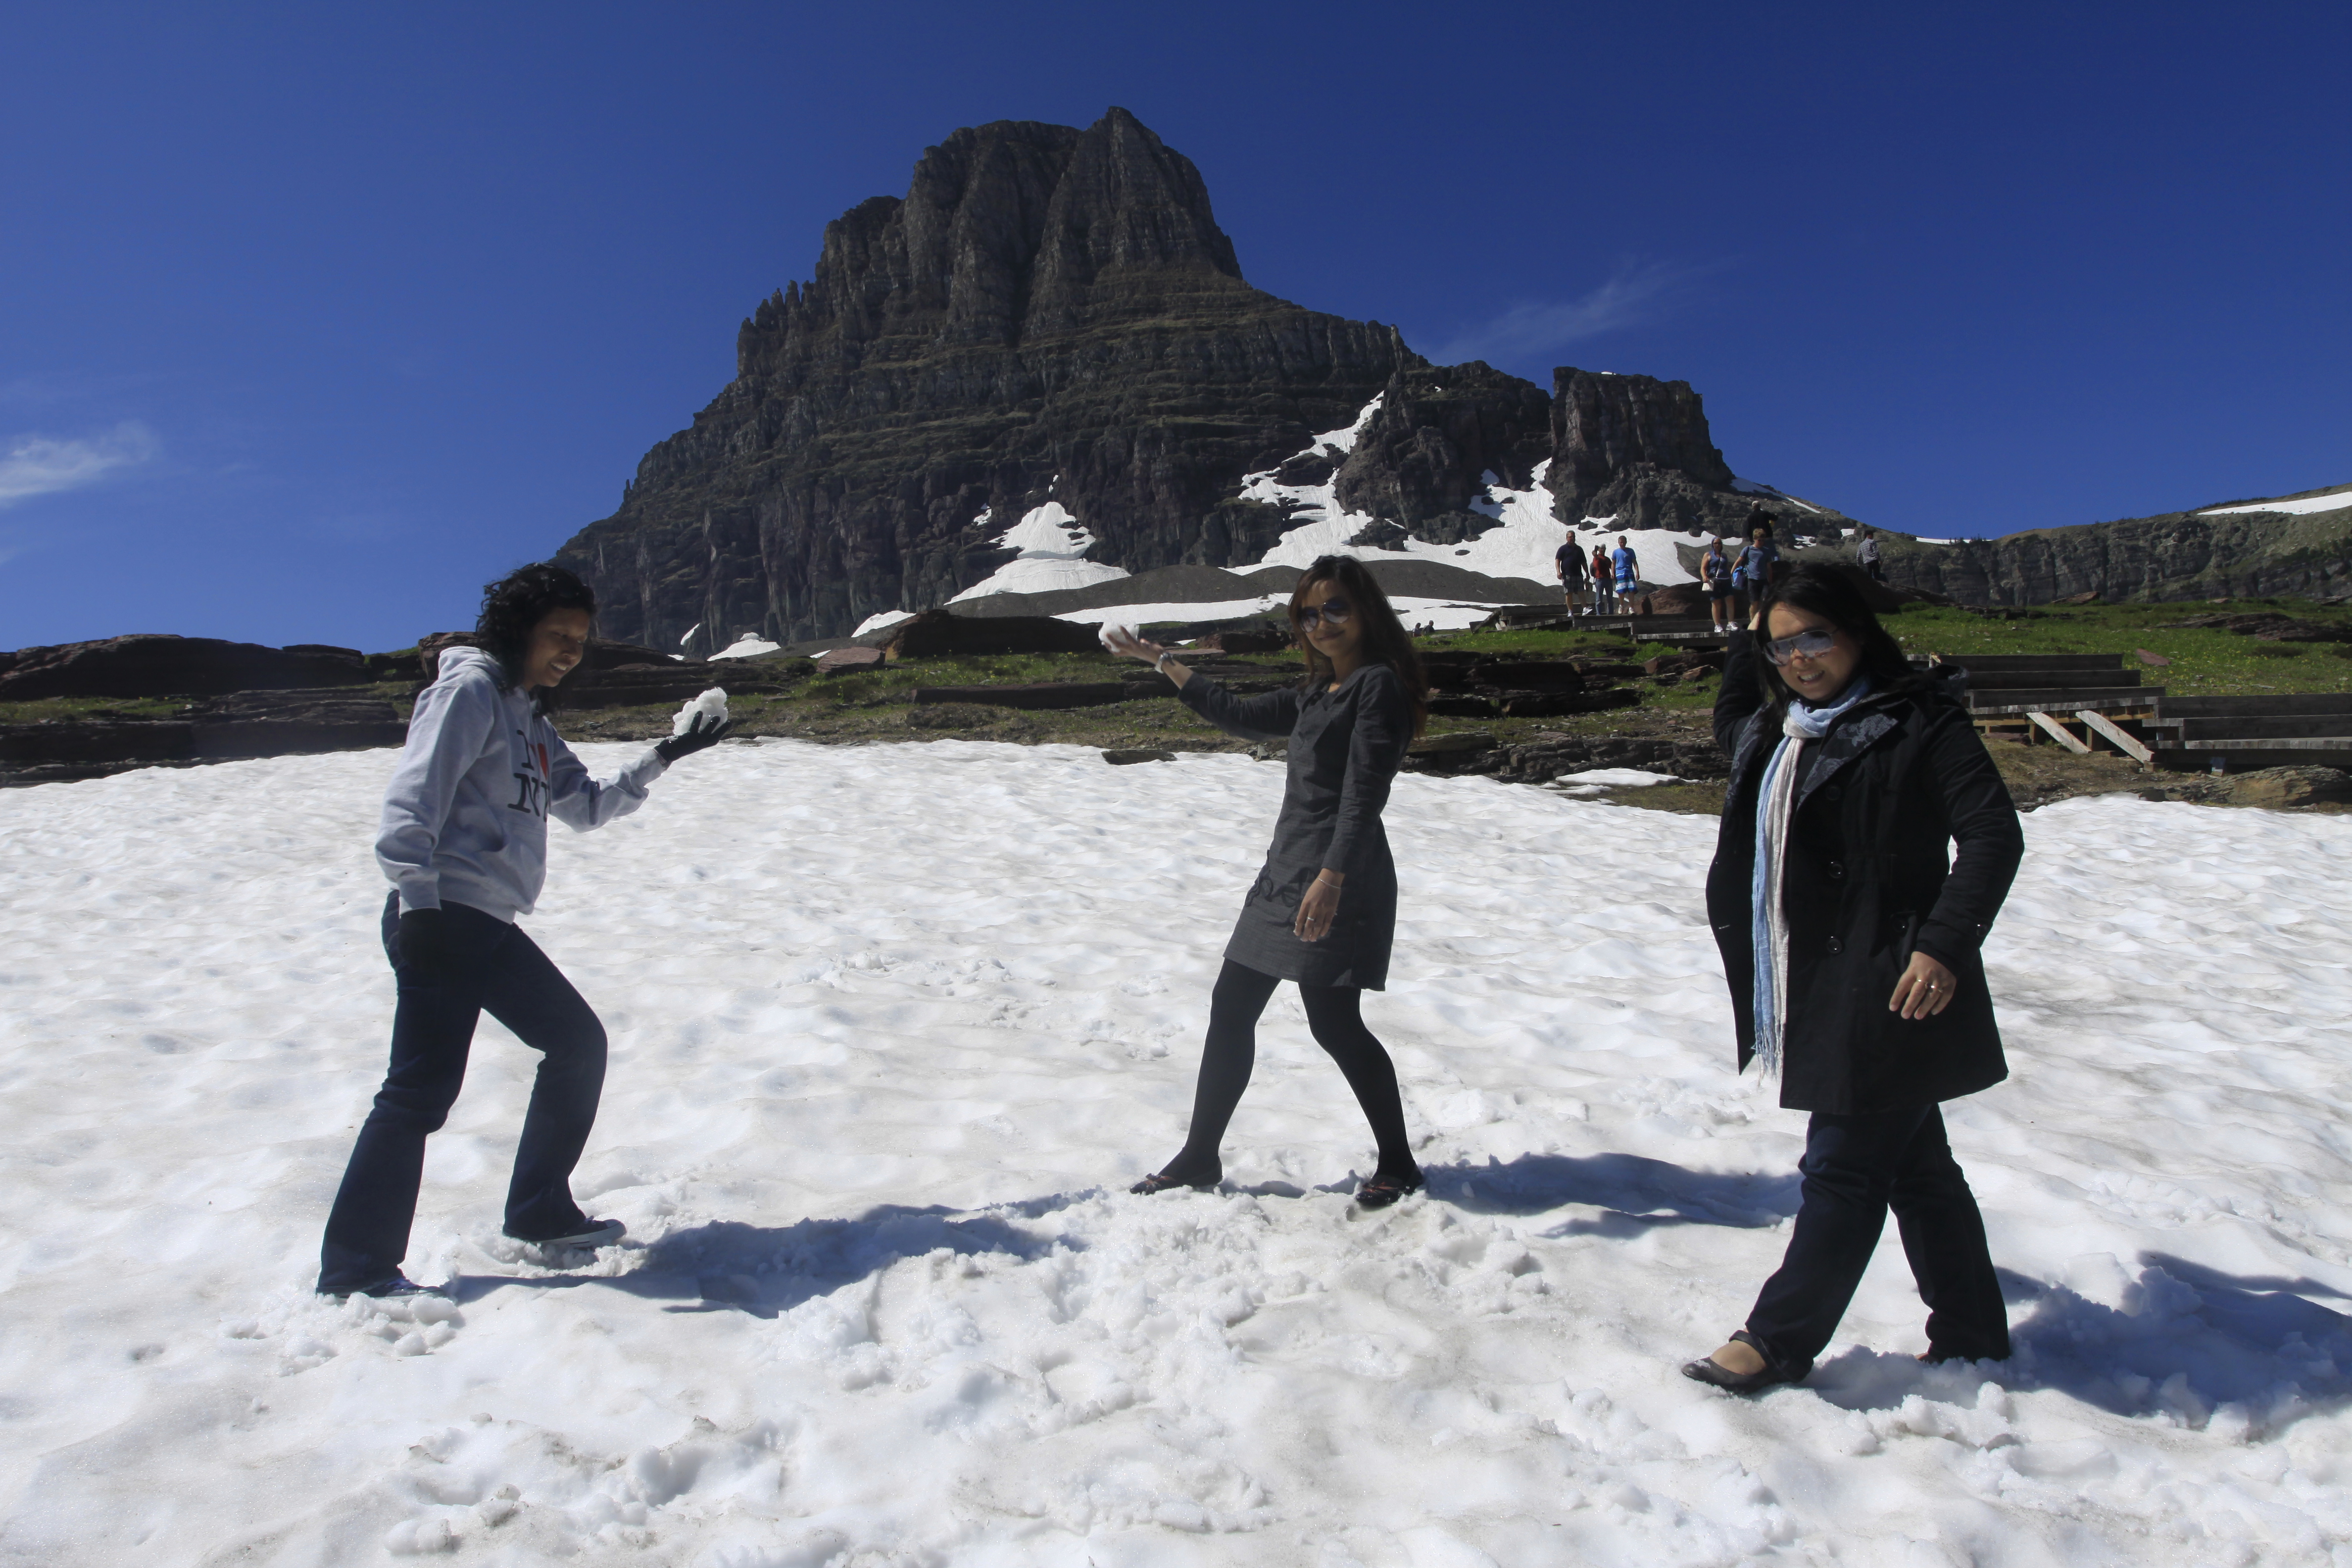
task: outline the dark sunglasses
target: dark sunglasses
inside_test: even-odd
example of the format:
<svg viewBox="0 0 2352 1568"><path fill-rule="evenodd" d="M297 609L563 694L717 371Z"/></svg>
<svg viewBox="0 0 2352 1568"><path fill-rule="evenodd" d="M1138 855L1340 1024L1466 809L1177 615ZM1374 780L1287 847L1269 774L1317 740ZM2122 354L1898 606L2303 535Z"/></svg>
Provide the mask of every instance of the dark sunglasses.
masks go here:
<svg viewBox="0 0 2352 1568"><path fill-rule="evenodd" d="M1793 657L1801 654L1810 658L1818 658L1831 650L1835 645L1835 634L1829 630L1816 628L1766 643L1763 647L1764 656L1775 666L1786 666Z"/></svg>
<svg viewBox="0 0 2352 1568"><path fill-rule="evenodd" d="M1302 606L1296 614L1302 628L1312 631L1320 624L1327 623L1334 626L1344 625L1352 614L1351 607L1343 598L1333 596L1324 601L1321 605Z"/></svg>

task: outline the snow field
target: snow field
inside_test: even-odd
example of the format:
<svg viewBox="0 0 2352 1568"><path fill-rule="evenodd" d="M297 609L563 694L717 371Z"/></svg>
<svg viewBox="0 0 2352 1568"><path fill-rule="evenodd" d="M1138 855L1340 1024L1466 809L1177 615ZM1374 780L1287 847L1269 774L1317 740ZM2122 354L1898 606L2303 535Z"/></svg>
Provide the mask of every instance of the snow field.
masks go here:
<svg viewBox="0 0 2352 1568"><path fill-rule="evenodd" d="M2352 507L2352 489L2340 489L2333 492L2283 500L2273 500L2207 509L2198 515L2221 515L2244 513L2274 513L2293 515L2309 515Z"/></svg>
<svg viewBox="0 0 2352 1568"><path fill-rule="evenodd" d="M410 1272L457 1280L455 1307L321 1303L309 1294L320 1225L381 1064L391 1005L370 840L389 752L153 771L0 795L0 1563L365 1563L409 1553L463 1563L1251 1564L2351 1563L2347 1062L2352 994L2339 908L2352 822L2106 798L2032 813L2026 869L1987 952L2016 1076L1947 1111L2008 1276L2021 1352L2007 1366L1919 1367L1921 1311L1891 1236L1812 1383L1740 1403L1676 1374L1736 1324L1785 1244L1802 1125L1730 1075L1728 1008L1697 894L1716 825L1478 780L1400 779L1388 818L1405 886L1393 988L1365 1005L1397 1059L1431 1192L1387 1214L1350 1220L1345 1190L1371 1163L1368 1132L1286 988L1270 1009L1220 1193L1133 1200L1121 1190L1180 1142L1211 977L1280 797L1280 769L1229 754L1109 770L1089 751L963 743L830 748L773 741L719 746L666 774L645 810L593 836L556 835L547 903L524 923L601 1011L614 1043L604 1108L576 1190L634 1234L581 1268L552 1268L497 1236L531 1055L486 1021L465 1096L431 1150ZM600 773L631 749L585 747Z"/></svg>
<svg viewBox="0 0 2352 1568"><path fill-rule="evenodd" d="M1097 542L1096 537L1057 501L1049 500L1030 510L997 537L998 547L1016 550L1021 552L986 578L956 595L951 603L999 593L1042 593L1085 587L1129 576L1126 569L1085 560L1084 552ZM973 520L976 527L989 521L989 508ZM872 628L876 619L870 616L859 630Z"/></svg>

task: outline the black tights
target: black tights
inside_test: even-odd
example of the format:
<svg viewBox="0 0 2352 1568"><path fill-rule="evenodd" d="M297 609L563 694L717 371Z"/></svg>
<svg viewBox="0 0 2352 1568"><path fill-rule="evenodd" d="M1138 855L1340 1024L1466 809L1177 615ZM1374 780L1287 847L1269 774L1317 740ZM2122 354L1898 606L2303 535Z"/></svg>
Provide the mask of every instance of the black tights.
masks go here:
<svg viewBox="0 0 2352 1568"><path fill-rule="evenodd" d="M1228 959L1215 984L1192 1125L1186 1145L1161 1173L1185 1184L1205 1184L1223 1179L1220 1143L1255 1068L1255 1026L1280 981ZM1301 984L1299 988L1311 1031L1318 1045L1339 1063L1371 1126L1379 1149L1378 1176L1403 1178L1418 1173L1407 1135L1396 1075L1388 1053L1360 1018L1360 989Z"/></svg>

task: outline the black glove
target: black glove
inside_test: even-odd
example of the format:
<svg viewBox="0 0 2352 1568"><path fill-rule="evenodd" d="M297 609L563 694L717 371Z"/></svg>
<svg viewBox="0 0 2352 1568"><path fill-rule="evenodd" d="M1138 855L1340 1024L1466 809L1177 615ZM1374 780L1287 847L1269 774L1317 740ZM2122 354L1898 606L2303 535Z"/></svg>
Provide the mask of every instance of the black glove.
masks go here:
<svg viewBox="0 0 2352 1568"><path fill-rule="evenodd" d="M423 978L437 980L446 974L452 964L451 932L445 912L439 909L404 910L398 917L396 938L401 963Z"/></svg>
<svg viewBox="0 0 2352 1568"><path fill-rule="evenodd" d="M716 721L709 713L698 713L687 731L658 742L654 749L667 763L673 763L681 758L708 748L725 737L733 728L733 720Z"/></svg>

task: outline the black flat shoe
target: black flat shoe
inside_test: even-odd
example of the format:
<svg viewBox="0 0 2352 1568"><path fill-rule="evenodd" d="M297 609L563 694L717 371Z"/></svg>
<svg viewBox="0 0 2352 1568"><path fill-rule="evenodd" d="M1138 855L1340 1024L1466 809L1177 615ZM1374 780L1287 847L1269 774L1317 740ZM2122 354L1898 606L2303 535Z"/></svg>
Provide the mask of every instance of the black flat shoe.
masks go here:
<svg viewBox="0 0 2352 1568"><path fill-rule="evenodd" d="M1751 1373L1739 1373L1723 1366L1710 1356L1686 1363L1681 1370L1685 1376L1737 1394L1752 1394L1774 1386L1799 1383L1812 1370L1810 1361L1798 1368L1779 1363L1765 1346L1744 1330L1730 1335L1732 1342L1746 1344L1756 1350L1766 1364L1761 1370Z"/></svg>
<svg viewBox="0 0 2352 1568"><path fill-rule="evenodd" d="M1202 1182L1191 1182L1171 1177L1163 1173L1154 1173L1133 1184L1129 1190L1131 1194L1149 1195L1177 1189L1187 1189L1202 1192L1213 1190L1222 1179L1222 1175Z"/></svg>
<svg viewBox="0 0 2352 1568"><path fill-rule="evenodd" d="M1369 1210L1377 1210L1394 1205L1405 1196L1421 1189L1423 1184L1422 1173L1417 1171L1408 1177L1375 1176L1360 1186L1355 1197L1357 1206Z"/></svg>
<svg viewBox="0 0 2352 1568"><path fill-rule="evenodd" d="M449 1300L446 1288L422 1285L408 1279L404 1275L396 1273L388 1279L362 1287L344 1289L320 1289L318 1295L339 1300L356 1295L377 1300L401 1300L426 1298Z"/></svg>
<svg viewBox="0 0 2352 1568"><path fill-rule="evenodd" d="M509 1238L528 1245L549 1249L593 1249L617 1243L626 1233L626 1225L616 1219L583 1219L579 1226L561 1235L544 1237L522 1237L509 1231L505 1233Z"/></svg>

